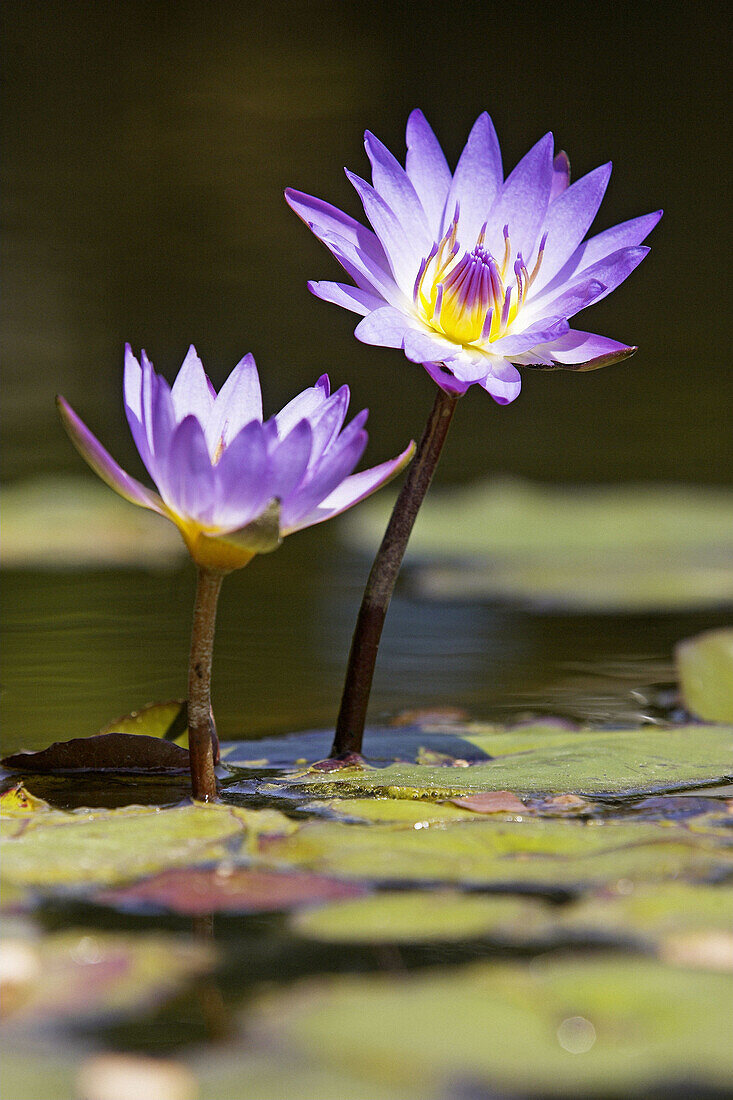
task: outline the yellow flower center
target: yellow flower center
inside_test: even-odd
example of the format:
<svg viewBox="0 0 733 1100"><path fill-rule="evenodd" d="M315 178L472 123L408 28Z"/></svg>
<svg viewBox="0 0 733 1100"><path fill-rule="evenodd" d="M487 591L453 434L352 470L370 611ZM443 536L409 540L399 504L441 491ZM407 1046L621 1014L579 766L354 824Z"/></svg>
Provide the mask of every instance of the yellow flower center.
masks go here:
<svg viewBox="0 0 733 1100"><path fill-rule="evenodd" d="M486 223L482 228L474 248L459 257L460 248L457 242L459 212L456 208L456 213L448 230L421 263L415 283L413 300L421 316L433 330L462 345L491 343L504 336L517 316L540 269L547 235L542 238L534 268L530 274L520 252L511 266L512 252L508 226L504 226L504 255L500 264L485 246Z"/></svg>

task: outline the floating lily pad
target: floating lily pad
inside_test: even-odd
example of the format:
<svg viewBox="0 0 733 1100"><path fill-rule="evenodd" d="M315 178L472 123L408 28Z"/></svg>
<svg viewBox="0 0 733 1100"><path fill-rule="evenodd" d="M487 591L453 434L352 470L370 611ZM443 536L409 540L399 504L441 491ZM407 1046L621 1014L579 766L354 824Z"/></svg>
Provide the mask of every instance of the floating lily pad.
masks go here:
<svg viewBox="0 0 733 1100"><path fill-rule="evenodd" d="M473 821L408 828L401 825L374 825L361 827L336 821L308 821L288 837L271 839L259 847L259 858L265 865L306 869L338 877L394 884L447 883L474 886L532 887L544 891L574 891L624 880L631 883L681 878L699 882L733 872L733 850L721 844L721 833L692 832L682 824L632 822L586 823L571 820L527 818L523 821L501 821L473 816Z"/></svg>
<svg viewBox="0 0 733 1100"><path fill-rule="evenodd" d="M705 721L718 722L733 722L733 629L722 629L703 633L679 643L675 650L675 661L683 703L689 711Z"/></svg>
<svg viewBox="0 0 733 1100"><path fill-rule="evenodd" d="M517 794L562 793L596 797L640 796L723 782L733 774L733 726L693 726L664 729L651 725L634 730L563 730L538 725L511 729L476 725L465 727L457 743L472 745L490 762L464 767L440 767L398 762L385 767L345 768L331 772L308 770L268 782L271 790L279 785L306 790L323 796L380 794L398 798L446 799L477 792L509 790Z"/></svg>
<svg viewBox="0 0 733 1100"><path fill-rule="evenodd" d="M99 734L118 733L132 734L163 738L170 741L178 741L183 744L187 744L187 706L185 700L173 700L165 702L148 704L108 723L98 731Z"/></svg>
<svg viewBox="0 0 733 1100"><path fill-rule="evenodd" d="M616 956L602 959L543 958L528 964L479 964L455 970L413 974L398 981L383 976L322 979L304 983L299 991L274 994L263 999L250 1018L250 1028L296 1054L317 1051L321 1064L357 1071L381 1083L411 1088L416 1096L457 1095L463 1082L479 1095L503 1090L515 1094L587 1098L598 1095L647 1096L652 1089L663 1095L677 1085L693 1096L699 1087L733 1088L730 1042L733 1025L733 1001L728 980L720 974L673 968L649 958Z"/></svg>
<svg viewBox="0 0 733 1100"><path fill-rule="evenodd" d="M259 835L283 835L297 827L284 816L272 810L252 811L218 805L187 805L163 810L147 807L132 807L111 811L50 812L27 820L14 819L3 822L4 836L1 879L12 887L31 887L38 892L51 891L61 886L74 887L114 885L176 867L189 867L225 859L235 852L245 860L249 844L255 846Z"/></svg>
<svg viewBox="0 0 733 1100"><path fill-rule="evenodd" d="M110 1019L135 1012L165 1000L180 989L186 980L209 969L215 960L212 950L206 946L163 935L117 935L95 931L72 930L17 944L36 956L36 970L28 970L27 980L6 1008L7 1022L16 1027L43 1024L98 1022L101 1017Z"/></svg>
<svg viewBox="0 0 733 1100"><path fill-rule="evenodd" d="M403 825L408 828L417 828L442 822L470 820L473 816L470 812L455 806L424 801L415 801L382 797L374 798L348 798L328 800L308 803L302 809L315 815L323 815L344 820L371 823L391 823L395 825Z"/></svg>
<svg viewBox="0 0 733 1100"><path fill-rule="evenodd" d="M212 869L184 869L168 871L126 887L122 887L96 895L95 902L125 909L170 911L195 916L216 912L247 913L279 911L361 895L364 891L360 886L313 874L293 872L284 873L225 865Z"/></svg>
<svg viewBox="0 0 733 1100"><path fill-rule="evenodd" d="M130 506L92 477L54 475L20 481L3 488L3 568L61 570L99 568L167 568L178 564L185 556L184 546L175 529L152 512Z"/></svg>
<svg viewBox="0 0 733 1100"><path fill-rule="evenodd" d="M120 732L114 732L54 743L45 749L33 752L20 752L3 758L0 762L4 768L22 773L67 774L97 772L109 772L121 774L160 774L179 775L189 770L189 751L163 738Z"/></svg>
<svg viewBox="0 0 733 1100"><path fill-rule="evenodd" d="M729 931L733 928L733 886L724 884L706 885L701 883L665 882L653 886L622 884L622 888L591 895L563 911L561 918L566 926L601 931L605 934L639 935L653 941L677 932L718 930Z"/></svg>
<svg viewBox="0 0 733 1100"><path fill-rule="evenodd" d="M497 598L568 609L635 610L705 607L733 603L733 494L723 489L643 485L595 488L535 486L517 481L493 481L431 494L421 510L408 548L408 560L417 564L413 580L422 594L443 598ZM381 494L348 516L342 529L353 546L370 549L377 543L389 516L390 502Z"/></svg>
<svg viewBox="0 0 733 1100"><path fill-rule="evenodd" d="M447 941L453 942L479 937L489 937L505 942L522 943L547 935L553 927L552 911L549 906L533 898L463 894L451 891L401 891L379 893L369 897L338 902L299 913L291 918L291 927L302 936L328 942L363 944Z"/></svg>

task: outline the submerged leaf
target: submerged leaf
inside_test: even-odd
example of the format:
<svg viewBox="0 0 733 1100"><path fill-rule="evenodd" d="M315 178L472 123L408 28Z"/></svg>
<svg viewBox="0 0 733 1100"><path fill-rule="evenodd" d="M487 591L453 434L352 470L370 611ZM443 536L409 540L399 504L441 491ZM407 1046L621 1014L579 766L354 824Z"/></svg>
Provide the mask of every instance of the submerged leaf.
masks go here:
<svg viewBox="0 0 733 1100"><path fill-rule="evenodd" d="M702 720L712 722L733 722L733 628L708 631L679 643L675 650L675 662L683 701L686 708Z"/></svg>

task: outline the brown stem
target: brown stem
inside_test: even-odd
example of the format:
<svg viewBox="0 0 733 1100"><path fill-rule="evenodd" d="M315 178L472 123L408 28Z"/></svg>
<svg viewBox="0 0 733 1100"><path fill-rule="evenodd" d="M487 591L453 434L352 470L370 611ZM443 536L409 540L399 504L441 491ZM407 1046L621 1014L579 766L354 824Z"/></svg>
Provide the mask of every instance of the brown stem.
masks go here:
<svg viewBox="0 0 733 1100"><path fill-rule="evenodd" d="M223 577L222 573L199 566L198 571L189 662L188 703L189 749L193 796L196 800L207 802L217 800L217 789L214 766L210 716L211 712L210 691L212 659L217 603Z"/></svg>
<svg viewBox="0 0 733 1100"><path fill-rule="evenodd" d="M354 631L342 698L331 755L336 756L346 753L359 753L361 749L366 715L380 639L389 604L412 528L435 471L450 425L458 399L439 388L424 432L391 515L390 520L370 573Z"/></svg>

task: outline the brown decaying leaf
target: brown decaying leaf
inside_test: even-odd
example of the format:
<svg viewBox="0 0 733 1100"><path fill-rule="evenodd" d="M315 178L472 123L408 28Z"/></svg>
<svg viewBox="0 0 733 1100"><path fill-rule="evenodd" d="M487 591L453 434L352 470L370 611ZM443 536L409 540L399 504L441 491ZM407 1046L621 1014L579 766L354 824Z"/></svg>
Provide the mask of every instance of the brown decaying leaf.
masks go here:
<svg viewBox="0 0 733 1100"><path fill-rule="evenodd" d="M217 912L245 913L279 911L315 903L361 896L368 892L364 886L310 873L285 873L228 866L209 869L170 870L127 887L104 891L94 898L98 903L123 908L153 907L193 916Z"/></svg>
<svg viewBox="0 0 733 1100"><path fill-rule="evenodd" d="M483 792L472 795L447 800L455 805L481 814L502 813L533 813L534 811L520 800L517 795L509 790Z"/></svg>
<svg viewBox="0 0 733 1100"><path fill-rule="evenodd" d="M108 733L85 738L78 738L63 742L57 742L38 752L23 752L10 755L0 761L3 767L22 773L66 774L80 772L107 772L137 774L181 774L189 770L189 757L188 750L160 738L140 734Z"/></svg>

